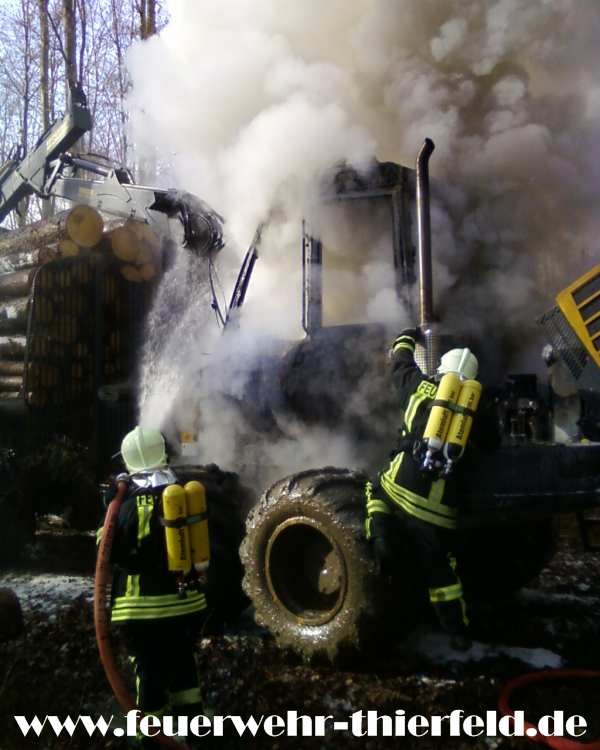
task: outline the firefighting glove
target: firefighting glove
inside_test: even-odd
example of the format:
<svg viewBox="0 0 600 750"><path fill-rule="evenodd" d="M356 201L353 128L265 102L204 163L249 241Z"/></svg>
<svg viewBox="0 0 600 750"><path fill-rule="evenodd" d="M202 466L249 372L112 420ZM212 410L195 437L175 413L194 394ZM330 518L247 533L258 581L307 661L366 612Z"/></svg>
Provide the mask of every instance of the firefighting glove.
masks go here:
<svg viewBox="0 0 600 750"><path fill-rule="evenodd" d="M399 335L399 337L408 336L412 338L417 342L420 338L420 334L419 329L415 327L416 328L407 328L402 331Z"/></svg>
<svg viewBox="0 0 600 750"><path fill-rule="evenodd" d="M369 519L369 536L375 558L383 575L389 575L393 572L395 551L393 541L393 537L389 514L383 513L374 513Z"/></svg>
<svg viewBox="0 0 600 750"><path fill-rule="evenodd" d="M398 351L409 346L414 349L411 340L416 343L422 343L424 339L423 335L419 328L407 328L402 331L395 339L392 344L389 351L390 358Z"/></svg>

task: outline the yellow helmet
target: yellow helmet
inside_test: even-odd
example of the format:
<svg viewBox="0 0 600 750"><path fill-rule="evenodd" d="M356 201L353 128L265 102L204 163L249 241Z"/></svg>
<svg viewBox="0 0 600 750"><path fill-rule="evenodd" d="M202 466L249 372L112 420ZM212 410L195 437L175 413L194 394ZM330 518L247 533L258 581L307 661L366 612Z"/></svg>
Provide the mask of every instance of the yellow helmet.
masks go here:
<svg viewBox="0 0 600 750"><path fill-rule="evenodd" d="M128 433L124 438L121 445L121 455L129 473L133 473L160 468L167 465L166 443L162 434L158 429L136 426L134 430Z"/></svg>
<svg viewBox="0 0 600 750"><path fill-rule="evenodd" d="M478 371L478 361L474 354L467 348L459 348L450 350L442 355L437 372L441 375L451 372L457 373L461 379L476 379Z"/></svg>

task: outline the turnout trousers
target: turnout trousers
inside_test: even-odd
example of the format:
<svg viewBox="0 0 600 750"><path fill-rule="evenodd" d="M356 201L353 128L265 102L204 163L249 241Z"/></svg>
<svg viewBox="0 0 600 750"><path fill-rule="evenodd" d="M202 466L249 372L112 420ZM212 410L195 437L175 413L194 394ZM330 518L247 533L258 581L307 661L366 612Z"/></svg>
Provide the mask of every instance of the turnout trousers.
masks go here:
<svg viewBox="0 0 600 750"><path fill-rule="evenodd" d="M189 616L140 621L133 620L119 625L134 666L136 679L136 704L143 713L160 716L168 712L177 715L195 716L202 713L202 700L195 658L195 642L198 629L198 616Z"/></svg>
<svg viewBox="0 0 600 750"><path fill-rule="evenodd" d="M442 528L403 513L402 525L407 529L414 558L428 588L429 599L441 627L447 632L453 635L464 634L469 623L466 611L462 585L456 569L456 559L454 553L456 531Z"/></svg>

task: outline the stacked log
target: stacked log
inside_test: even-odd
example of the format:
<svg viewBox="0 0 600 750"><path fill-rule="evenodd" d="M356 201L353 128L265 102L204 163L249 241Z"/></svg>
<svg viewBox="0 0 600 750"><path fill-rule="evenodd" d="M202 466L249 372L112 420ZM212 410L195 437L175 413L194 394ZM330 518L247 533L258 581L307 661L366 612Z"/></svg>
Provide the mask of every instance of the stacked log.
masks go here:
<svg viewBox="0 0 600 750"><path fill-rule="evenodd" d="M21 335L12 335L4 336L0 334L0 400L3 401L13 398L17 398L21 391L24 372L24 361L26 345L25 337Z"/></svg>
<svg viewBox="0 0 600 750"><path fill-rule="evenodd" d="M0 235L0 401L25 398L31 406L44 407L86 401L91 408L99 356L103 383L125 379L130 375L124 369L128 363L123 353L128 343L127 331L132 314L126 289L130 287L149 287L158 274L160 251L159 239L146 223L130 220L104 220L96 210L87 206L76 206L71 210L16 231ZM97 341L98 329L103 330L104 342Z"/></svg>
<svg viewBox="0 0 600 750"><path fill-rule="evenodd" d="M143 222L128 220L121 226L116 228L110 232L110 244L113 254L121 263L121 275L128 281L134 283L151 282L157 275L160 244L158 238L149 225Z"/></svg>

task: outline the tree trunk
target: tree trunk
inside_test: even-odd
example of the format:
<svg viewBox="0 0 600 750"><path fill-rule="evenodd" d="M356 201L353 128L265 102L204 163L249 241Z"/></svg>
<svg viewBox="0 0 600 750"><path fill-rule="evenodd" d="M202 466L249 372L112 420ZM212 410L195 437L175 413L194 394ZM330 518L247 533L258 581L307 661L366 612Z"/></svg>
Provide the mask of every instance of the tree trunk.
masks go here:
<svg viewBox="0 0 600 750"><path fill-rule="evenodd" d="M41 247L31 251L20 252L15 254L4 257L0 257L0 273L5 274L12 273L24 270L36 270L37 267L60 256L60 253L57 244L53 244L46 247Z"/></svg>
<svg viewBox="0 0 600 750"><path fill-rule="evenodd" d="M37 258L36 252L42 249L47 250L50 244L59 241L64 233L64 213L59 215L38 221L21 229L10 232L0 237L0 272L6 272L28 267L22 263L14 267L4 268L2 262L6 257L7 261L20 254L30 254L33 261L31 265L36 265L40 262Z"/></svg>
<svg viewBox="0 0 600 750"><path fill-rule="evenodd" d="M76 22L74 0L63 0L63 19L65 39L65 43L64 47L68 89L67 95L76 86L78 81L76 53Z"/></svg>
<svg viewBox="0 0 600 750"><path fill-rule="evenodd" d="M140 36L142 40L148 38L156 33L156 0L139 0L137 8L140 18Z"/></svg>
<svg viewBox="0 0 600 750"><path fill-rule="evenodd" d="M25 355L26 341L25 337L15 336L17 337L0 337L0 356L6 359L23 360Z"/></svg>
<svg viewBox="0 0 600 750"><path fill-rule="evenodd" d="M8 334L15 333L25 333L27 326L28 304L30 298L26 297L5 303L0 303L0 333L4 333Z"/></svg>
<svg viewBox="0 0 600 750"><path fill-rule="evenodd" d="M49 82L49 35L48 12L48 0L38 0L38 4L40 25L40 100L43 132L49 128L51 120ZM46 218L52 213L52 204L50 200L43 200L41 203L42 216Z"/></svg>
<svg viewBox="0 0 600 750"><path fill-rule="evenodd" d="M147 8L146 21L147 37L153 36L156 32L156 0L147 0Z"/></svg>
<svg viewBox="0 0 600 750"><path fill-rule="evenodd" d="M21 4L23 24L22 28L23 38L23 77L21 127L21 145L25 154L29 148L29 131L30 109L32 92L31 91L33 82L31 79L33 63L32 44L31 45L33 19L30 13L30 6L22 0ZM19 228L27 225L30 196L26 196L20 202L17 209Z"/></svg>
<svg viewBox="0 0 600 750"><path fill-rule="evenodd" d="M140 36L143 41L147 36L147 15L146 0L139 0L138 6L138 10L140 18Z"/></svg>
<svg viewBox="0 0 600 750"><path fill-rule="evenodd" d="M0 274L0 298L15 297L21 297L27 295L30 289L33 276L36 271L30 270L26 270L17 272Z"/></svg>
<svg viewBox="0 0 600 750"><path fill-rule="evenodd" d="M50 113L49 78L49 37L48 14L48 0L38 0L39 13L40 19L40 98L43 130L45 131L49 128L51 120Z"/></svg>
<svg viewBox="0 0 600 750"><path fill-rule="evenodd" d="M24 362L12 361L5 361L0 359L0 375L16 376L23 377L24 371Z"/></svg>
<svg viewBox="0 0 600 750"><path fill-rule="evenodd" d="M22 387L22 377L16 376L0 375L0 391L9 392L18 392Z"/></svg>

